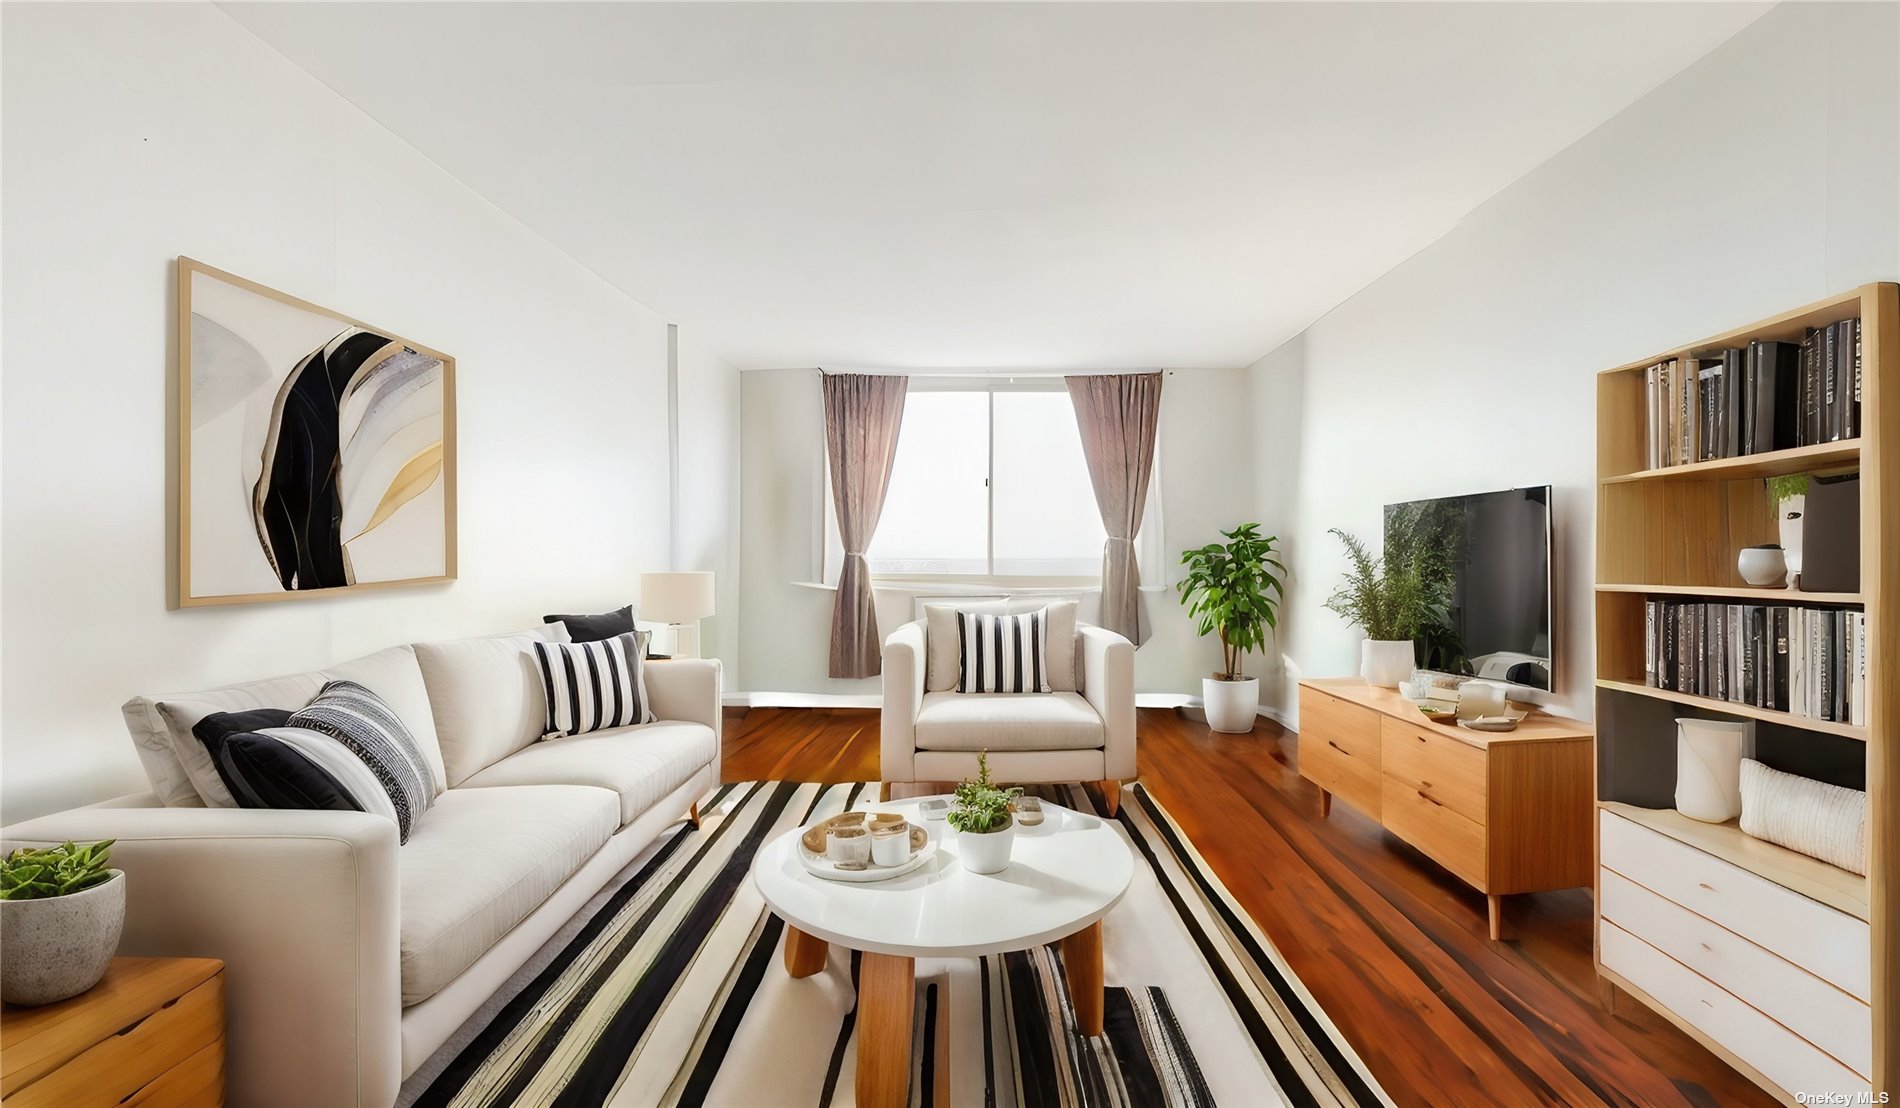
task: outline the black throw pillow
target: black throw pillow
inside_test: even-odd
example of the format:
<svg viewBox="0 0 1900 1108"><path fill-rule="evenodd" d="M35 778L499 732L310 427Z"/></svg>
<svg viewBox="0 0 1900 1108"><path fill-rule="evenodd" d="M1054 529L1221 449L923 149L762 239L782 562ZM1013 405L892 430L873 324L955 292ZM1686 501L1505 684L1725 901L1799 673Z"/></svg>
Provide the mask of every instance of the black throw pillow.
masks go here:
<svg viewBox="0 0 1900 1108"><path fill-rule="evenodd" d="M636 618L633 606L629 605L613 612L591 615L544 615L544 623L563 622L568 629L571 641L576 643L602 641L634 631Z"/></svg>
<svg viewBox="0 0 1900 1108"><path fill-rule="evenodd" d="M224 738L217 768L232 788L232 793L242 807L272 809L362 811L362 806L330 773L279 739L259 733L237 733Z"/></svg>
<svg viewBox="0 0 1900 1108"><path fill-rule="evenodd" d="M292 713L288 710L272 708L213 713L204 717L192 727L193 734L205 747L215 769L234 798L238 798L242 782L234 777L225 764L223 749L228 739L233 735L286 725Z"/></svg>

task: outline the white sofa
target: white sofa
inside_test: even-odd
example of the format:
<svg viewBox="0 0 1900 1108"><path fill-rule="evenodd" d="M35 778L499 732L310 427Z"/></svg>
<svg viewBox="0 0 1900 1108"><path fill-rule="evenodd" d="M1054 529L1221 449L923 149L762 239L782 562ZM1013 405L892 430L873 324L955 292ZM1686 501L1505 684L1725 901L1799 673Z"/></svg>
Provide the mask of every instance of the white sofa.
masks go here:
<svg viewBox="0 0 1900 1108"><path fill-rule="evenodd" d="M976 776L978 753L986 752L992 778L1009 783L1099 783L1109 815L1118 804L1120 782L1137 776L1133 644L1119 633L1077 622L1069 649L1074 665L1072 681L1052 680L1052 693L964 694L953 691L956 658L940 629L934 657L927 618L900 627L887 638L882 652L881 779L885 783L957 781Z"/></svg>
<svg viewBox="0 0 1900 1108"><path fill-rule="evenodd" d="M237 1105L387 1106L401 1083L563 924L649 843L682 818L697 818L696 802L720 781L721 669L715 660L674 660L646 666L649 699L660 722L540 742L540 688L523 655L530 637L565 638L565 633L537 633L396 647L328 669L195 694L134 699L124 711L155 791L23 822L0 832L7 846L116 838L111 859L128 874L123 955L207 955L225 961L228 1014L227 1099ZM326 679L360 680L388 701L429 756L441 760L447 785L400 847L394 822L365 813L207 808L191 777L210 765L189 766L168 724L210 710L302 706Z"/></svg>

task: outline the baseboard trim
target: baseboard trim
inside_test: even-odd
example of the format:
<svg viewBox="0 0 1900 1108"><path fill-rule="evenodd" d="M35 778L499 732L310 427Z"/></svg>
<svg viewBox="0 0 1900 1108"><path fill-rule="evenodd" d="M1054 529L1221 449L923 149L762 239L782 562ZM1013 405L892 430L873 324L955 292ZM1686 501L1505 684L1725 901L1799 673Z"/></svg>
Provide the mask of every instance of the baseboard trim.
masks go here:
<svg viewBox="0 0 1900 1108"><path fill-rule="evenodd" d="M882 702L881 694L853 694L786 692L728 692L723 695L722 702L726 707L778 708L783 707L812 708L881 708ZM1175 708L1199 703L1199 697L1172 693L1137 693L1136 699L1137 708Z"/></svg>

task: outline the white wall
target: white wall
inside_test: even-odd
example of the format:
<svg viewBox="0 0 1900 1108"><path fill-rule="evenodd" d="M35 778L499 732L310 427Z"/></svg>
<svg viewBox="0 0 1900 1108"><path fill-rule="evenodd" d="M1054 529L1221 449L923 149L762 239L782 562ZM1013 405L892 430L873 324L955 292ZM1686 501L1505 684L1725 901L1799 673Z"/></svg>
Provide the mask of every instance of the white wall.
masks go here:
<svg viewBox="0 0 1900 1108"><path fill-rule="evenodd" d="M1383 503L1547 482L1555 486L1560 694L1572 714L1591 714L1595 372L1871 281L1900 279L1900 10L1890 5L1787 4L1780 7L1476 210L1452 232L1331 312L1297 339L1252 367L1256 397L1297 394L1302 415L1299 437L1281 440L1273 423L1257 423L1256 502L1264 513L1289 518L1295 542L1287 647L1290 676L1354 673L1358 634L1320 606L1344 565L1328 526L1378 536ZM1293 474L1291 515L1271 474Z"/></svg>
<svg viewBox="0 0 1900 1108"><path fill-rule="evenodd" d="M712 571L715 575L715 616L700 623L700 655L721 658L729 686L737 675L740 586L739 578L740 384L738 371L712 353L701 330L687 326L680 329L679 352L680 515L673 569Z"/></svg>
<svg viewBox="0 0 1900 1108"><path fill-rule="evenodd" d="M481 199L207 4L4 6L4 292L3 540L4 682L0 720L4 818L9 821L144 786L117 707L132 694L180 690L304 669L416 638L489 632L536 623L545 610L600 610L631 600L640 570L666 565L665 324ZM171 263L183 253L430 344L459 358L460 581L353 597L168 612L168 398L175 367Z"/></svg>
<svg viewBox="0 0 1900 1108"><path fill-rule="evenodd" d="M823 487L824 441L821 389L817 370L770 370L741 372L741 513L744 542L741 573L744 598L738 688L754 694L790 693L871 696L879 692L878 680L835 680L828 677L828 638L834 592L801 584L812 580L818 515L813 506ZM1243 522L1252 498L1248 376L1245 370L1171 370L1164 382L1158 440L1160 483L1150 494L1162 497L1167 565L1143 567L1143 580L1160 587L1144 593L1152 634L1136 655L1136 686L1141 693L1198 694L1200 678L1220 665L1218 643L1198 638L1173 592L1178 551L1217 539L1219 529ZM879 628L885 633L910 617L912 595L901 588L878 589Z"/></svg>

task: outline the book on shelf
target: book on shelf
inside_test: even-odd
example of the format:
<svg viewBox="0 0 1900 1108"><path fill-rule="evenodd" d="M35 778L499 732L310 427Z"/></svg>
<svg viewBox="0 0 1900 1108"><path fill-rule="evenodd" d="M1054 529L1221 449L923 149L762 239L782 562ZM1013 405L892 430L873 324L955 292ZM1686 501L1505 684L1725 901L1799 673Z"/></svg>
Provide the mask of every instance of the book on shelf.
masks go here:
<svg viewBox="0 0 1900 1108"><path fill-rule="evenodd" d="M1653 469L1839 441L1860 435L1862 335L1858 319L1850 318L1807 330L1799 342L1755 341L1745 347L1714 350L1683 359L1666 359L1643 369L1645 405L1645 468Z"/></svg>
<svg viewBox="0 0 1900 1108"><path fill-rule="evenodd" d="M1644 685L1694 696L1835 722L1864 721L1866 616L1863 611L1795 605L1759 605L1650 599L1645 602Z"/></svg>

